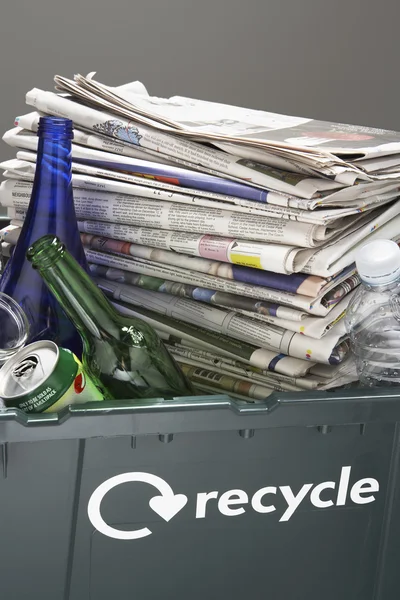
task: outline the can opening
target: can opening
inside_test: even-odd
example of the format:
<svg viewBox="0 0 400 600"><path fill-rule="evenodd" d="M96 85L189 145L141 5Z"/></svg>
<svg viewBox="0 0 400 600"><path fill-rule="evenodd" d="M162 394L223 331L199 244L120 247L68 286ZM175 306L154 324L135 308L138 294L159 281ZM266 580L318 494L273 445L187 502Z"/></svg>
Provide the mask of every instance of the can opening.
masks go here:
<svg viewBox="0 0 400 600"><path fill-rule="evenodd" d="M39 385L45 379L45 372L40 357L36 354L32 354L25 358L12 370L11 375L13 380L22 391L30 391Z"/></svg>

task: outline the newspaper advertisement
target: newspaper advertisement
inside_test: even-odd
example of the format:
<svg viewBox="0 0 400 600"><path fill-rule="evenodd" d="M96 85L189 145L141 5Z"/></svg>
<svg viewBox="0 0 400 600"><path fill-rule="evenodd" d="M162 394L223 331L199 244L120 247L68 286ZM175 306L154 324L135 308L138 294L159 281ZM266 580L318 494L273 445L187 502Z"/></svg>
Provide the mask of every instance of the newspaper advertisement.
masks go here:
<svg viewBox="0 0 400 600"><path fill-rule="evenodd" d="M343 321L338 322L325 337L319 340L285 330L276 326L248 318L235 312L200 303L183 298L142 289L136 287L107 280L95 280L101 289L116 300L147 307L154 311L221 333L239 340L257 344L261 347L301 359L330 364L336 364L342 361L348 350L348 346L346 342L341 343L346 336Z"/></svg>
<svg viewBox="0 0 400 600"><path fill-rule="evenodd" d="M268 370L294 377L301 377L307 374L316 363L312 361L301 360L271 351L215 332L216 331L207 330L194 324L181 321L152 311L137 305L135 306L119 301L112 304L123 314L135 316L149 323L160 334L163 339L180 339L196 347L202 348L238 360L263 370Z"/></svg>

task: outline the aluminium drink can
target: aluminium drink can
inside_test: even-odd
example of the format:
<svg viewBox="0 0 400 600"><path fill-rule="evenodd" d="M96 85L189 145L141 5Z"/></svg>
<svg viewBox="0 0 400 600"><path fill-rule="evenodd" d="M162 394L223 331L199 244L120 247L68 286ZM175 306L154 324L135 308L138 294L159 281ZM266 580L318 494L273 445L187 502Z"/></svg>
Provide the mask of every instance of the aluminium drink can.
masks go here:
<svg viewBox="0 0 400 600"><path fill-rule="evenodd" d="M68 405L103 400L103 396L84 371L81 362L71 351L57 346L54 342L45 340L32 343L19 351L4 364L0 371L0 397L7 408L13 407L29 413L56 412Z"/></svg>

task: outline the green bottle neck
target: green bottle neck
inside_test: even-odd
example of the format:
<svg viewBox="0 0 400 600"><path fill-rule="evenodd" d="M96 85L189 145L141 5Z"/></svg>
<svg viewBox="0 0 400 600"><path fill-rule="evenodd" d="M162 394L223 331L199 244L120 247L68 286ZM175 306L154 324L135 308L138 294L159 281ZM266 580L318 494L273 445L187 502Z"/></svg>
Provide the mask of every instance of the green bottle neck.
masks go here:
<svg viewBox="0 0 400 600"><path fill-rule="evenodd" d="M118 331L117 321L122 318L112 306L97 286L69 253L65 251L54 261L47 261L52 264L42 266L38 265L37 269L45 282L77 329L84 339L97 338L103 338L107 335L116 336Z"/></svg>

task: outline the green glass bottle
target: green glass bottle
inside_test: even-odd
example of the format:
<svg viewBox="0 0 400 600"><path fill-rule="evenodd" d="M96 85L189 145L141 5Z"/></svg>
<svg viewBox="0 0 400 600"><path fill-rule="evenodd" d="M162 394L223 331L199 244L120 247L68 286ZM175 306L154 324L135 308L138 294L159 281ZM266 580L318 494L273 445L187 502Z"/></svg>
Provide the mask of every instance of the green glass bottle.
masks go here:
<svg viewBox="0 0 400 600"><path fill-rule="evenodd" d="M121 315L110 303L57 237L50 235L42 237L28 249L27 258L38 272L82 337L83 343L83 355L82 360L84 367L93 380L109 398L119 399L168 398L179 396L193 395L194 391L190 383L183 374L152 327L140 319Z"/></svg>

